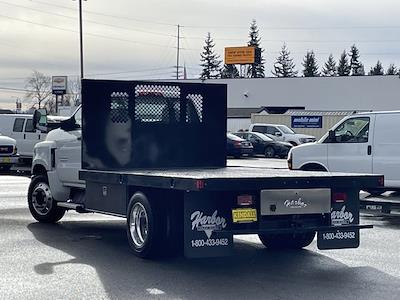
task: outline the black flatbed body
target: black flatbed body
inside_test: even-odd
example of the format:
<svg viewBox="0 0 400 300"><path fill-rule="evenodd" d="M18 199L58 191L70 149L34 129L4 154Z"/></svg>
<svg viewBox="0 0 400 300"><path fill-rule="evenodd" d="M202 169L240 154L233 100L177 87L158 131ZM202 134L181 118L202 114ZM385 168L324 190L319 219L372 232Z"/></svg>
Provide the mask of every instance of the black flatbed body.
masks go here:
<svg viewBox="0 0 400 300"><path fill-rule="evenodd" d="M381 176L377 175L370 175L346 173L315 172L305 171L294 171L286 169L262 167L251 167L229 166L222 168L210 168L154 169L144 169L111 171L83 170L80 173L80 179L99 183L104 182L112 184L121 184L157 188L162 188L191 191L207 190L211 191L226 190L261 189L294 188L343 187L360 189L378 186Z"/></svg>

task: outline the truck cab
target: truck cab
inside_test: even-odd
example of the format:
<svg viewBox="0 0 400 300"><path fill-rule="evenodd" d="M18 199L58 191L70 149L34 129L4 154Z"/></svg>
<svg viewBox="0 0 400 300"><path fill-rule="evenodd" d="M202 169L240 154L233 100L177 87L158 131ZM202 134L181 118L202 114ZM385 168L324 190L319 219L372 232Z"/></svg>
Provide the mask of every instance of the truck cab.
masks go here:
<svg viewBox="0 0 400 300"><path fill-rule="evenodd" d="M85 188L84 182L79 179L79 171L81 167L81 123L82 119L81 114L81 107L78 107L73 115L61 122L59 128L53 129L48 133L45 141L36 144L34 148L34 155L32 165L32 176L46 175L50 187L55 187L51 196L58 201L66 201L72 196L73 192ZM42 109L40 116L36 116L35 127L45 128L48 125L46 112Z"/></svg>

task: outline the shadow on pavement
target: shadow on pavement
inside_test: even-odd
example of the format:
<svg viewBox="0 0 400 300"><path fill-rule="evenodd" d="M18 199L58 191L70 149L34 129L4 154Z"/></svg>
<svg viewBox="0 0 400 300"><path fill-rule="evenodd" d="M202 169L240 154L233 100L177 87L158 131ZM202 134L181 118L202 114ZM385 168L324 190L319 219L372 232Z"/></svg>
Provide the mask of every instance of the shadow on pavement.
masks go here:
<svg viewBox="0 0 400 300"><path fill-rule="evenodd" d="M46 245L65 252L75 258L55 263L44 261L34 267L36 273L43 276L57 272L55 266L69 264L84 264L95 268L105 290L110 298L131 299L150 296L145 290L156 289L166 293L157 295L158 298L203 299L207 298L222 299L276 299L280 298L321 299L365 299L390 298L400 292L400 280L370 267L348 267L340 262L308 250L280 252L267 251L261 245L244 242L237 243L234 255L226 258L196 259L175 258L166 260L152 261L137 258L131 252L125 237L125 221L99 221L81 222L69 221L54 225L35 223L28 224L28 228L37 240Z"/></svg>

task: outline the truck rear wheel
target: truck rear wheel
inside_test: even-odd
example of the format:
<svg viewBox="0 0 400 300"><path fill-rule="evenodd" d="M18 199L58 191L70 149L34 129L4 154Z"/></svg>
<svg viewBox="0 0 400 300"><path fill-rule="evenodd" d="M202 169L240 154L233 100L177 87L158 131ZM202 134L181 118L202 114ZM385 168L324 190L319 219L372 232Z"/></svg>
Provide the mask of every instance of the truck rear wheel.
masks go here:
<svg viewBox="0 0 400 300"><path fill-rule="evenodd" d="M293 233L287 234L274 234L276 235L268 234L259 234L259 237L264 246L270 249L300 249L305 247L311 244L315 236L315 232L313 231L311 232L300 233L292 234Z"/></svg>
<svg viewBox="0 0 400 300"><path fill-rule="evenodd" d="M127 235L129 244L135 255L144 258L152 258L162 256L166 254L167 247L167 237L165 225L166 223L166 215L157 200L151 201L142 193L138 192L132 197L128 206L127 215Z"/></svg>
<svg viewBox="0 0 400 300"><path fill-rule="evenodd" d="M47 177L44 175L37 175L32 178L28 191L28 206L30 211L32 215L37 221L45 223L54 223L58 221L63 217L65 213L65 209L57 206L52 196Z"/></svg>

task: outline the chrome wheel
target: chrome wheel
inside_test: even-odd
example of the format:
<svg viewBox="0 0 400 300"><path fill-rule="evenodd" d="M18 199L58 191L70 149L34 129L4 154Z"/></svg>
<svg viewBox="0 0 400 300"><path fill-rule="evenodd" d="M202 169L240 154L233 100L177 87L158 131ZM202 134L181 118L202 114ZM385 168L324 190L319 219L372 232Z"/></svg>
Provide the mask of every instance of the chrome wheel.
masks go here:
<svg viewBox="0 0 400 300"><path fill-rule="evenodd" d="M131 210L129 227L130 233L132 240L137 248L142 248L145 244L147 240L148 236L148 216L145 207L141 203L137 202L133 206Z"/></svg>
<svg viewBox="0 0 400 300"><path fill-rule="evenodd" d="M41 182L35 186L35 187L32 193L32 204L34 209L39 215L44 216L48 214L52 208L53 202L52 194L51 193L50 188L47 183Z"/></svg>

